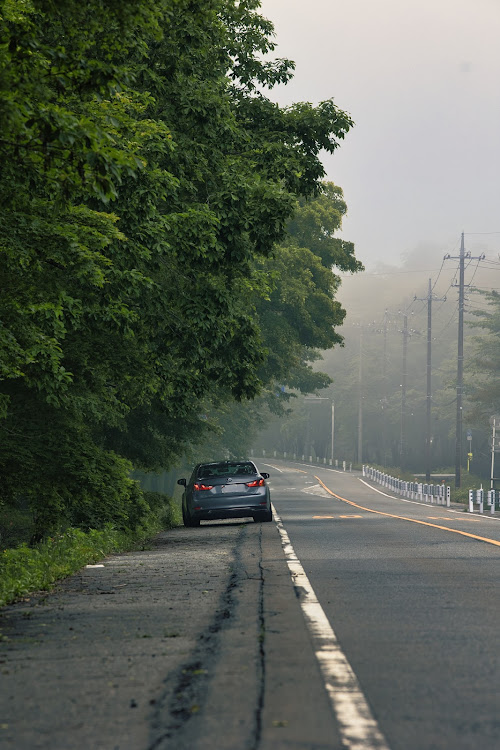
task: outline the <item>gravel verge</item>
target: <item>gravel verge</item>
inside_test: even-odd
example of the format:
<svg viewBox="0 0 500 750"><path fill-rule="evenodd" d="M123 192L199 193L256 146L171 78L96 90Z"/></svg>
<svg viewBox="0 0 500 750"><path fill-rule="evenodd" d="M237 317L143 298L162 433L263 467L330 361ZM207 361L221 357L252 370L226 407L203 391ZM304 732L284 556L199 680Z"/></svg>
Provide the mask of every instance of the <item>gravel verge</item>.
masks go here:
<svg viewBox="0 0 500 750"><path fill-rule="evenodd" d="M197 529L177 528L160 534L149 550L112 556L102 561L102 567L87 567L58 585L53 592L29 598L0 610L0 748L67 750L86 748L97 750L210 750L277 750L281 748L340 748L333 719L274 523L230 522L203 524Z"/></svg>

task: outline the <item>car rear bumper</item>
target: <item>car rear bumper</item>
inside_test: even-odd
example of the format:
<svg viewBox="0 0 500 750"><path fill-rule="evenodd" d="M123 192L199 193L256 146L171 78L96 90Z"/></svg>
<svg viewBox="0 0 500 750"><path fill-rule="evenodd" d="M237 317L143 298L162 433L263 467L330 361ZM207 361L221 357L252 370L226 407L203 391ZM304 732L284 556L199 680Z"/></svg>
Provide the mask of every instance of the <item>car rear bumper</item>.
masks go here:
<svg viewBox="0 0 500 750"><path fill-rule="evenodd" d="M200 510L192 510L191 517L198 520L220 520L230 518L237 518L252 517L257 514L265 512L270 510L270 506L258 504L244 507L242 505L231 507L204 508Z"/></svg>

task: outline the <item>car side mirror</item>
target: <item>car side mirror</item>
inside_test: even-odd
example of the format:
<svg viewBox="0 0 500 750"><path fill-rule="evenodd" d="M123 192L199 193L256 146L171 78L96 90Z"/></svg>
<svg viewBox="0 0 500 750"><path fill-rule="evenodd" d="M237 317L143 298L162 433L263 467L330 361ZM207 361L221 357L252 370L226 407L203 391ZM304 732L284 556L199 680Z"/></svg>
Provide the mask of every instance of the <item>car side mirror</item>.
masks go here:
<svg viewBox="0 0 500 750"><path fill-rule="evenodd" d="M178 479L177 482L178 485L186 486L186 479L184 478L180 478L182 479Z"/></svg>
<svg viewBox="0 0 500 750"><path fill-rule="evenodd" d="M270 474L266 472L261 472L261 476L265 479L268 479L270 476Z"/></svg>

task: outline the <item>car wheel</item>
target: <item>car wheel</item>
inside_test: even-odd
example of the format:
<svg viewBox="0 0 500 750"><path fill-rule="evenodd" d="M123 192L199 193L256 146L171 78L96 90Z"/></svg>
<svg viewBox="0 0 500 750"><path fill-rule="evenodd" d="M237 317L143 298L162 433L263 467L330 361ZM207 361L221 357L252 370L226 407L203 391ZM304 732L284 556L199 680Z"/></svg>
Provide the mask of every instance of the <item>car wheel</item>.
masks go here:
<svg viewBox="0 0 500 750"><path fill-rule="evenodd" d="M185 513L183 513L184 526L192 528L201 526L200 525L200 519L196 519L191 517L188 510L186 509Z"/></svg>
<svg viewBox="0 0 500 750"><path fill-rule="evenodd" d="M253 516L255 522L269 522L273 521L272 510L268 510L270 511L264 511Z"/></svg>

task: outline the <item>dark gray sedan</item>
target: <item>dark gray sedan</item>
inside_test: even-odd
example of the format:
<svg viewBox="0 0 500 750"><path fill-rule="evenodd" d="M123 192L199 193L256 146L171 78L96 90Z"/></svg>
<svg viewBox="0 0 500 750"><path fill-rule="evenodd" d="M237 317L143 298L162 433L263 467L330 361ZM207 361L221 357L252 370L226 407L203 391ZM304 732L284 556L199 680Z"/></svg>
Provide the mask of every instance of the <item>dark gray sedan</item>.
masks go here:
<svg viewBox="0 0 500 750"><path fill-rule="evenodd" d="M201 520L210 520L232 518L252 517L257 522L272 522L272 513L269 488L265 480L269 478L269 473L259 472L252 461L241 460L198 464L194 469L189 482L184 478L178 480L178 484L185 487L182 499L182 511L184 526L199 526Z"/></svg>

